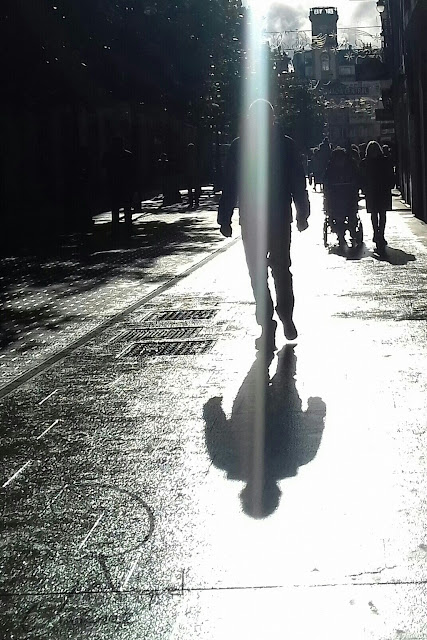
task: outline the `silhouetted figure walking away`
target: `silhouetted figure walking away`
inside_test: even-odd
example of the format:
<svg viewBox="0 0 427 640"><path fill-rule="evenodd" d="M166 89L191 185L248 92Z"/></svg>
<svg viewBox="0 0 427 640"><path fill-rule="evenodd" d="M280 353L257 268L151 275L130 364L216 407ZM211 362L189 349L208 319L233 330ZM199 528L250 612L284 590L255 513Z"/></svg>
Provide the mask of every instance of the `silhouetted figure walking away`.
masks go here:
<svg viewBox="0 0 427 640"><path fill-rule="evenodd" d="M384 235L386 223L386 211L392 209L392 201L391 190L394 185L394 175L392 166L388 158L384 157L381 147L377 141L370 141L366 148L366 154L360 165L362 184L362 188L365 195L367 212L371 214L371 218L373 229L373 240L379 252L384 251L387 244Z"/></svg>
<svg viewBox="0 0 427 640"><path fill-rule="evenodd" d="M261 356L256 359L242 384L234 401L231 417L227 419L222 407L222 397L211 398L204 406L205 434L206 446L214 465L227 472L227 479L244 481L246 485L240 495L243 511L254 518L263 518L274 512L278 506L281 494L278 481L296 475L299 468L313 460L319 448L324 428L326 406L321 398L309 398L306 412L302 411L302 404L295 385L296 363L294 345L287 344L279 353L276 373L270 382L268 369L271 360Z"/></svg>
<svg viewBox="0 0 427 640"><path fill-rule="evenodd" d="M135 183L133 154L125 148L121 137L113 137L110 148L104 155L104 165L106 169L108 187L110 191L111 204L112 208L112 222L113 234L117 234L119 221L119 208L124 207L126 230L131 231L132 219L131 206Z"/></svg>
<svg viewBox="0 0 427 640"><path fill-rule="evenodd" d="M190 209L194 208L197 209L199 205L199 201L201 188L199 177L199 167L196 146L191 142L187 147L187 156L186 177L188 192L188 208Z"/></svg>
<svg viewBox="0 0 427 640"><path fill-rule="evenodd" d="M181 197L176 180L176 167L174 162L170 159L166 153L161 153L158 162L159 172L161 179L162 189L163 193L162 206L169 206L181 202Z"/></svg>
<svg viewBox="0 0 427 640"><path fill-rule="evenodd" d="M327 137L325 137L322 142L319 146L316 155L316 182L321 184L323 187L324 179L324 175L332 152L332 148Z"/></svg>
<svg viewBox="0 0 427 640"><path fill-rule="evenodd" d="M293 291L290 254L292 213L291 204L293 198L297 211L297 225L300 232L307 228L310 209L303 168L292 139L284 135L274 121L274 111L272 105L264 100L257 100L251 105L243 137L235 139L230 147L224 179L223 192L219 205L218 218L221 233L228 238L232 235L231 222L234 208L239 200L242 235L248 269L256 304L256 321L262 328L262 333L255 343L257 348L272 352L275 348L275 334L277 323L273 319L274 308L267 281L270 266L275 284L277 302L276 311L283 324L286 339L293 340L298 336L293 320L294 296Z"/></svg>

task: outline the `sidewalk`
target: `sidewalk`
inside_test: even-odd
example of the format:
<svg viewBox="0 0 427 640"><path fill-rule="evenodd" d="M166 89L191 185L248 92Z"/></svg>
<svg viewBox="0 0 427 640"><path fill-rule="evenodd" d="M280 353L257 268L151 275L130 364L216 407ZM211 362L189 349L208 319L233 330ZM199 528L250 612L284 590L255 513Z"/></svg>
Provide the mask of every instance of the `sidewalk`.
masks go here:
<svg viewBox="0 0 427 640"><path fill-rule="evenodd" d="M95 283L87 298L79 297L79 317L87 328L132 303L218 247L228 248L120 319L47 370L0 400L4 440L3 466L1 470L4 525L1 627L6 638L182 639L287 638L306 640L426 640L426 438L426 300L427 254L422 224L400 211L389 213L387 260L380 260L373 254L367 213L362 211L366 246L358 259L323 249L321 195L311 192L312 213L310 229L301 234L294 230L292 252L299 339L293 347L278 333L279 352L270 365L268 387L254 349L257 326L241 242L217 240L214 208L199 213L161 214L178 216L175 229L185 228L186 243L174 232L169 255L152 258L141 273L140 253L124 275L116 265L111 281L103 277L98 301ZM264 389L266 431L259 431L259 389ZM264 476L258 475L262 459L265 464ZM107 288L113 283L117 297Z"/></svg>
<svg viewBox="0 0 427 640"><path fill-rule="evenodd" d="M95 229L88 249L81 245L81 237L71 238L60 254L52 257L30 256L0 258L0 297L2 320L0 327L0 388L95 329L129 306L188 269L219 247L224 245L216 224L217 206L210 192L205 189L201 202L202 209L187 212L186 203L160 209L161 198L143 201L141 213L134 214L134 233L130 242L123 238L118 244L110 240L111 213L105 213L95 217Z"/></svg>

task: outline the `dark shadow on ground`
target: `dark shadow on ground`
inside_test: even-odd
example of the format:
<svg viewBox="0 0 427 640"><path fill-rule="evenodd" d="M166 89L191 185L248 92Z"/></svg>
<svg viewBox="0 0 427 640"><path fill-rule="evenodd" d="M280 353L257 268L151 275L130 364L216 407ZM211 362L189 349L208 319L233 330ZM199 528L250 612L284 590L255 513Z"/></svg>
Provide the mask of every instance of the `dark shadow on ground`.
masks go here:
<svg viewBox="0 0 427 640"><path fill-rule="evenodd" d="M359 260L367 256L367 250L366 245L363 243L356 247L352 247L349 243L346 247L341 247L337 244L328 247L328 253L332 255L337 255L344 258L348 260Z"/></svg>
<svg viewBox="0 0 427 640"><path fill-rule="evenodd" d="M406 252L405 251L388 246L380 253L372 252L372 256L377 260L387 262L392 265L399 266L405 265L409 262L412 262L416 260L415 256Z"/></svg>
<svg viewBox="0 0 427 640"><path fill-rule="evenodd" d="M409 262L415 261L416 257L412 254L406 253L405 251L387 246L381 253L370 249L363 243L356 248L349 247L340 248L338 245L330 246L327 251L331 254L343 257L350 261L361 260L367 258L374 258L375 260L387 262L392 265L399 266L405 265Z"/></svg>
<svg viewBox="0 0 427 640"><path fill-rule="evenodd" d="M89 232L63 234L54 241L50 238L36 239L32 245L15 250L11 249L0 258L0 351L9 346L26 331L39 327L46 327L46 321L54 328L68 317L59 313L50 303L39 305L33 304L31 309L18 308L28 293L49 289L56 301L71 298L82 292L89 292L119 276L138 281L144 278L146 270L161 256L198 253L202 249L208 250L223 241L216 225L209 227L202 223L203 211L185 211L182 205L168 207L166 213L179 214L169 221L152 219L152 205L147 205L147 211L134 216L135 222L131 235L127 234L124 223L119 223L119 232L116 237L112 237L111 223L95 224ZM205 208L211 204L211 198L203 196L201 205ZM163 271L157 278L162 281L169 275ZM165 211L156 209L156 213L163 215Z"/></svg>
<svg viewBox="0 0 427 640"><path fill-rule="evenodd" d="M214 465L227 472L227 479L244 481L246 484L240 495L243 511L253 518L265 518L277 509L282 494L277 482L296 475L299 467L309 463L317 453L323 433L327 405L319 398L309 398L307 411L302 412L302 404L295 385L296 359L293 345L286 345L279 353L276 373L270 381L268 368L272 358L257 357L241 386L234 401L231 417L227 419L222 407L222 397L211 398L204 406L205 436L207 449Z"/></svg>

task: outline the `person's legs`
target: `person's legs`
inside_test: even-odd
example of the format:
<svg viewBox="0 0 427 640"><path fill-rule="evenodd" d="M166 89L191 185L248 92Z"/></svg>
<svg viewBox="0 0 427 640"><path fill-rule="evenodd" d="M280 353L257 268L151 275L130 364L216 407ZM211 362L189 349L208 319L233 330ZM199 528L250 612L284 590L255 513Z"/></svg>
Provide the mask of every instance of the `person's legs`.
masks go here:
<svg viewBox="0 0 427 640"><path fill-rule="evenodd" d="M197 209L199 207L199 203L201 192L201 186L197 184L196 183L195 190L195 197L194 195L195 202L194 207Z"/></svg>
<svg viewBox="0 0 427 640"><path fill-rule="evenodd" d="M348 226L353 244L355 243L356 237L356 231L357 225L358 223L356 210L355 210L351 208L349 209L348 220Z"/></svg>
<svg viewBox="0 0 427 640"><path fill-rule="evenodd" d="M334 228L337 234L339 245L340 247L344 247L346 245L345 236L345 223L344 219L340 216L337 216L334 220Z"/></svg>
<svg viewBox="0 0 427 640"><path fill-rule="evenodd" d="M270 247L269 263L271 267L275 286L277 303L276 308L277 313L283 324L285 337L293 341L297 336L297 331L293 321L294 298L292 274L290 270L291 264L290 252L291 236L290 224L284 229L279 230L271 236Z"/></svg>
<svg viewBox="0 0 427 640"><path fill-rule="evenodd" d="M112 235L117 235L118 231L119 223L119 215L120 201L118 196L115 192L111 194L112 206Z"/></svg>
<svg viewBox="0 0 427 640"><path fill-rule="evenodd" d="M124 208L125 224L127 232L130 232L132 228L132 217L131 200L130 198L126 198L124 202Z"/></svg>
<svg viewBox="0 0 427 640"><path fill-rule="evenodd" d="M193 206L194 201L193 196L193 188L191 182L189 182L188 185L188 208L192 208Z"/></svg>
<svg viewBox="0 0 427 640"><path fill-rule="evenodd" d="M256 321L262 328L262 335L257 342L257 346L261 346L262 341L265 340L270 347L274 348L274 340L276 325L272 318L274 311L271 295L268 287L267 254L266 248L259 245L258 238L255 233L249 233L247 229L242 229L242 236L249 275L251 283L256 306Z"/></svg>
<svg viewBox="0 0 427 640"><path fill-rule="evenodd" d="M377 244L379 235L379 229L378 214L376 211L375 213L371 213L371 219L373 230L373 241L376 245Z"/></svg>
<svg viewBox="0 0 427 640"><path fill-rule="evenodd" d="M386 223L386 211L380 211L378 215L379 216L378 231L378 241L382 246L386 246L387 244L384 235Z"/></svg>

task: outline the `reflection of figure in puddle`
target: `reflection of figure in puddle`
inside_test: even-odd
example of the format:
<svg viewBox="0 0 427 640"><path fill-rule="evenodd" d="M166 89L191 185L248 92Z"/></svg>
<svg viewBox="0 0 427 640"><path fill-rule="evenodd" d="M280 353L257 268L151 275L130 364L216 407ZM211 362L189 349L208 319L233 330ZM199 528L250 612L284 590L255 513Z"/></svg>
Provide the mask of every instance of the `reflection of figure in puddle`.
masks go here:
<svg viewBox="0 0 427 640"><path fill-rule="evenodd" d="M296 359L293 345L286 345L278 355L278 365L274 377L269 381L268 366L271 361L260 357L256 359L241 386L233 404L232 414L228 421L221 405L222 398L211 398L204 407L206 445L214 465L226 471L228 479L241 480L247 484L240 495L244 511L252 517L261 518L271 514L277 508L281 493L277 481L296 475L299 467L311 461L316 454L322 437L326 407L321 398L309 398L306 412L302 412L302 404L295 385Z"/></svg>

